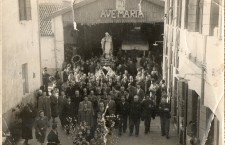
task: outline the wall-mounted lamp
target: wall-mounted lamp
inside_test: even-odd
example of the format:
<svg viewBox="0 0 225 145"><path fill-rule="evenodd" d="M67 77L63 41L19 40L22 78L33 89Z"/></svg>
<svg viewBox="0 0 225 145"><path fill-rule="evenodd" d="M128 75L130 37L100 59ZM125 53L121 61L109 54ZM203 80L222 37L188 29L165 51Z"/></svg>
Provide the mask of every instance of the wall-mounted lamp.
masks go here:
<svg viewBox="0 0 225 145"><path fill-rule="evenodd" d="M158 43L163 43L163 41L154 41L156 42L152 45L154 46L158 46Z"/></svg>

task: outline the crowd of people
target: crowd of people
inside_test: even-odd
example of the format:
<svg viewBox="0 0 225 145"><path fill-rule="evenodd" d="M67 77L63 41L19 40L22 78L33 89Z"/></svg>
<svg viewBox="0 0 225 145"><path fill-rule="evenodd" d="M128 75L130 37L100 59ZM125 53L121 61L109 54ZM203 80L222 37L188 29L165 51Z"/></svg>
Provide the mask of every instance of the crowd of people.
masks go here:
<svg viewBox="0 0 225 145"><path fill-rule="evenodd" d="M149 56L143 56L139 62L140 67L137 67L137 62L136 57L131 57L119 52L116 57L110 59L111 65L107 67L101 64L101 58L96 57L85 61L81 60L75 63L69 63L63 67L62 72L57 71L53 77L48 74L47 68L44 68L43 77L43 85L39 91L37 109L38 107L38 117L35 121L35 129L36 137L41 144L43 144L45 140L47 128L50 126L50 120L52 120L52 129L47 138L49 144L59 144L60 142L58 138L57 125L61 125L67 135L74 134L75 129L77 140L73 144L84 144L99 145L106 144L105 140L106 134L117 133L121 136L129 130L128 134L132 137L133 133L137 138L139 135L139 130L140 122L144 120L145 130L145 134L149 134L151 127L151 120L158 116L160 117L162 136L166 136L169 140L170 112L170 107L169 98L167 94L167 88L165 82L161 77L161 64L157 60L155 56L149 53ZM53 86L49 92L49 84L53 83ZM78 128L82 128L84 130L79 134ZM24 137L26 144L30 138ZM58 116L61 122L55 121ZM71 129L71 125L75 128Z"/></svg>

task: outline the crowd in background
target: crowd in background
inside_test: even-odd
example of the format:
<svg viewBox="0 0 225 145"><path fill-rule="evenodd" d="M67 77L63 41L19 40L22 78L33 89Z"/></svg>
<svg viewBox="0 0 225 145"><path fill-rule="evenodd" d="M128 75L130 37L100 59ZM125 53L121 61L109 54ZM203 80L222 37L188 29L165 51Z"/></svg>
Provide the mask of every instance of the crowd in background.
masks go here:
<svg viewBox="0 0 225 145"><path fill-rule="evenodd" d="M139 60L134 56L125 55L122 51L119 51L116 57L109 60L112 62L109 67L102 66L100 58L95 57L88 60L79 60L79 62L66 64L61 72L57 70L53 78L48 73L47 68L44 68L43 75L43 86L41 86L38 97L37 107L38 109L38 116L35 122L35 132L36 137L41 144L45 143L46 131L50 124L50 120L52 120L52 129L47 138L49 144L59 144L60 142L58 138L57 128L56 124L61 125L67 135L71 134L71 124L85 126L86 130L85 136L80 137L74 144L85 144L98 145L105 144L104 139L104 132L102 121L105 120L109 135L113 132L117 132L120 137L129 130L129 135L132 136L133 132L137 138L139 135L139 126L141 121L144 121L145 129L145 134L149 134L151 127L150 128L151 120L158 116L160 117L162 136L169 138L170 112L170 108L169 99L165 82L161 76L162 72L161 65L157 58L152 54L150 53ZM32 136L23 136L26 144ZM29 115L23 118L26 124L29 120ZM108 118L113 118L114 124L112 128L112 122ZM58 116L61 122L55 121ZM53 86L49 90L51 82ZM30 112L28 106L26 111ZM33 113L31 113L30 117L33 117Z"/></svg>

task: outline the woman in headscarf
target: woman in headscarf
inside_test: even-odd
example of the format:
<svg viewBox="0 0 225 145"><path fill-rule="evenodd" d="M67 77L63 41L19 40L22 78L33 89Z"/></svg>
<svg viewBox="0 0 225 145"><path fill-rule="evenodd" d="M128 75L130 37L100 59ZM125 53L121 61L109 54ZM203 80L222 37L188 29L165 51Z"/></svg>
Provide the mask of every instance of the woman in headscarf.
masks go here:
<svg viewBox="0 0 225 145"><path fill-rule="evenodd" d="M46 134L47 129L49 124L48 123L48 119L45 115L44 117L44 111L42 110L39 111L39 116L37 118L35 122L35 134L37 139L40 144L41 142L41 145L43 145L45 140Z"/></svg>
<svg viewBox="0 0 225 145"><path fill-rule="evenodd" d="M24 105L24 107L20 113L21 114L19 114L22 120L22 139L25 139L24 145L28 145L28 141L29 139L33 139L32 132L32 130L34 119L36 115L36 114L32 106L27 104L25 107Z"/></svg>

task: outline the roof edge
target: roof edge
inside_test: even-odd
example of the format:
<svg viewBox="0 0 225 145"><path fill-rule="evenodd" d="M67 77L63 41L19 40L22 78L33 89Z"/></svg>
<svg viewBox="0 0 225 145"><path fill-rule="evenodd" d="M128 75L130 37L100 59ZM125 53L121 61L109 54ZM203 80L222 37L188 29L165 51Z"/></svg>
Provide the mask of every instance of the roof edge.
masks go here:
<svg viewBox="0 0 225 145"><path fill-rule="evenodd" d="M67 7L58 11L54 12L51 16L45 18L44 20L49 20L54 18L65 13L72 11L72 6L68 6L70 7ZM74 5L73 6L74 9L76 9L92 3L96 1L99 1L97 0L85 0L87 1L83 1ZM161 4L153 2L154 1L149 0L145 0L145 1L150 3L161 7L163 8L165 7L161 5Z"/></svg>

